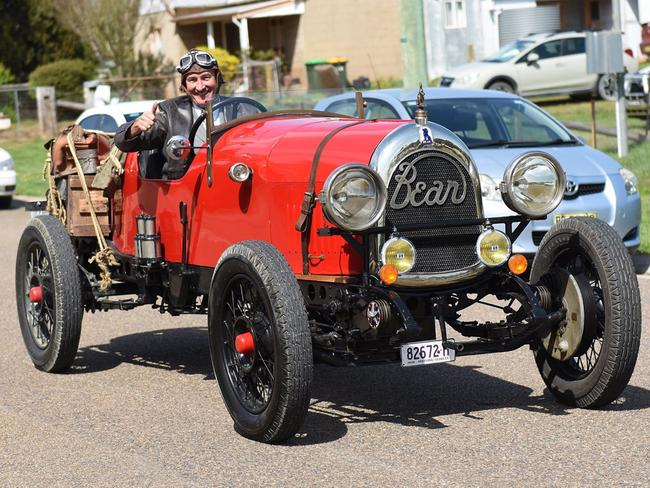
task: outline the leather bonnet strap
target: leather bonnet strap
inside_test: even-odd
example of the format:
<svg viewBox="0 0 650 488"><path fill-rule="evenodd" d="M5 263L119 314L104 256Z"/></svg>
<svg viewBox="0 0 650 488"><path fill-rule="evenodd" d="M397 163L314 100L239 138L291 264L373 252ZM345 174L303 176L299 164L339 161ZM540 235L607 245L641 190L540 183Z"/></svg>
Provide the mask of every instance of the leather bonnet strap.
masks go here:
<svg viewBox="0 0 650 488"><path fill-rule="evenodd" d="M321 155L325 147L334 136L345 129L368 122L368 120L357 120L357 121L340 126L330 132L320 143L313 157L308 186L308 190L304 194L300 215L295 225L296 230L301 231L302 249L303 274L309 274L309 268L308 245L311 226L311 222L312 212L316 202L315 183L318 165Z"/></svg>

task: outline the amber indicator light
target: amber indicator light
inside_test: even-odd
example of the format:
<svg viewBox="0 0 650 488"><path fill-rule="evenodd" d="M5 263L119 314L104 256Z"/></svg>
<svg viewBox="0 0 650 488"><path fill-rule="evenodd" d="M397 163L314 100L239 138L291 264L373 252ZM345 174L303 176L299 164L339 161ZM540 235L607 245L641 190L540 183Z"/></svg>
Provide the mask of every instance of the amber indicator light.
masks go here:
<svg viewBox="0 0 650 488"><path fill-rule="evenodd" d="M508 261L508 266L511 272L516 275L521 275L527 270L528 266L528 262L525 256L521 254L515 254L510 257Z"/></svg>
<svg viewBox="0 0 650 488"><path fill-rule="evenodd" d="M396 282L398 277L398 272L397 267L393 264L386 264L381 267L379 273L379 277L383 283L388 285L392 284Z"/></svg>

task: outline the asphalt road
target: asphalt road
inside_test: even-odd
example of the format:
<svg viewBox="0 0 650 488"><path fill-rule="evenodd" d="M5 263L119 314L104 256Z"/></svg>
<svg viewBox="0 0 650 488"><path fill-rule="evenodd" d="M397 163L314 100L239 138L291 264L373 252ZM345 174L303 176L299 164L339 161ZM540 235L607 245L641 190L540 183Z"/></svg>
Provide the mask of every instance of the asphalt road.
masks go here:
<svg viewBox="0 0 650 488"><path fill-rule="evenodd" d="M12 210L0 212L0 254L2 261L0 279L0 391L0 487L93 486L427 486L444 485L477 486L513 485L550 486L648 486L650 480L650 333L644 329L640 355L634 375L621 400L601 410L582 410L563 407L545 390L530 351L524 348L511 353L458 358L454 363L405 369L395 365L349 369L316 366L310 411L299 436L284 445L269 446L249 441L235 434L210 366L205 316L174 318L150 309L85 315L78 357L70 374L50 375L33 368L22 342L15 308L14 267L18 238L29 215L16 205ZM650 277L640 276L644 316L650 316Z"/></svg>

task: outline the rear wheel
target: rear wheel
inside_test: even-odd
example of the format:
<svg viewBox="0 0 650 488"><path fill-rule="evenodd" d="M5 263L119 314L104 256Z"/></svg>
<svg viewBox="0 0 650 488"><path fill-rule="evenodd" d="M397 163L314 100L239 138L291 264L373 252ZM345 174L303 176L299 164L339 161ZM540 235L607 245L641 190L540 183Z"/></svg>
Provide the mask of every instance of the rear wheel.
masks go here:
<svg viewBox="0 0 650 488"><path fill-rule="evenodd" d="M258 241L247 241L230 247L223 255L210 291L209 328L210 348L213 367L226 405L235 423L236 430L246 437L263 442L280 442L294 435L300 427L306 415L310 397L312 374L312 358L311 341L304 302L297 282L283 256L270 244Z"/></svg>
<svg viewBox="0 0 650 488"><path fill-rule="evenodd" d="M35 217L27 225L19 242L16 266L16 294L19 320L22 334L26 347L34 365L41 370L54 373L66 371L72 365L78 348L83 314L83 307L79 274L76 255L68 234L60 221L50 215Z"/></svg>
<svg viewBox="0 0 650 488"><path fill-rule="evenodd" d="M552 393L563 403L581 407L598 407L614 401L627 385L633 371L638 353L641 329L641 315L640 294L631 258L617 233L608 225L600 220L588 218L570 218L559 223L551 229L543 239L533 265L530 282L541 282L550 288L558 306L567 309L567 319L538 342L535 352L536 363L543 379Z"/></svg>
<svg viewBox="0 0 650 488"><path fill-rule="evenodd" d="M597 84L596 90L599 98L604 100L613 101L617 99L618 94L617 83L617 79L615 74L604 74L599 77Z"/></svg>

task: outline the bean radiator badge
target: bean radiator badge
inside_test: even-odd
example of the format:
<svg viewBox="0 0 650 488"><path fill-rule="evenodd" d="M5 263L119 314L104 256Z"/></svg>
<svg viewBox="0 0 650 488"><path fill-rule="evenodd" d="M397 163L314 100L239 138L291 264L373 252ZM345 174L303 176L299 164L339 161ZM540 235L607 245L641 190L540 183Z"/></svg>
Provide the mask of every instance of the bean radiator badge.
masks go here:
<svg viewBox="0 0 650 488"><path fill-rule="evenodd" d="M414 207L419 207L423 205L432 206L442 206L446 204L448 200L452 203L457 205L461 203L465 200L467 191L467 186L464 178L460 178L460 181L448 180L445 182L438 180L433 180L428 188L424 181L416 181L418 176L417 172L416 163L418 159L401 163L398 167L397 172L394 177L397 185L393 193L389 204L391 208L397 210L402 209L410 205Z"/></svg>

